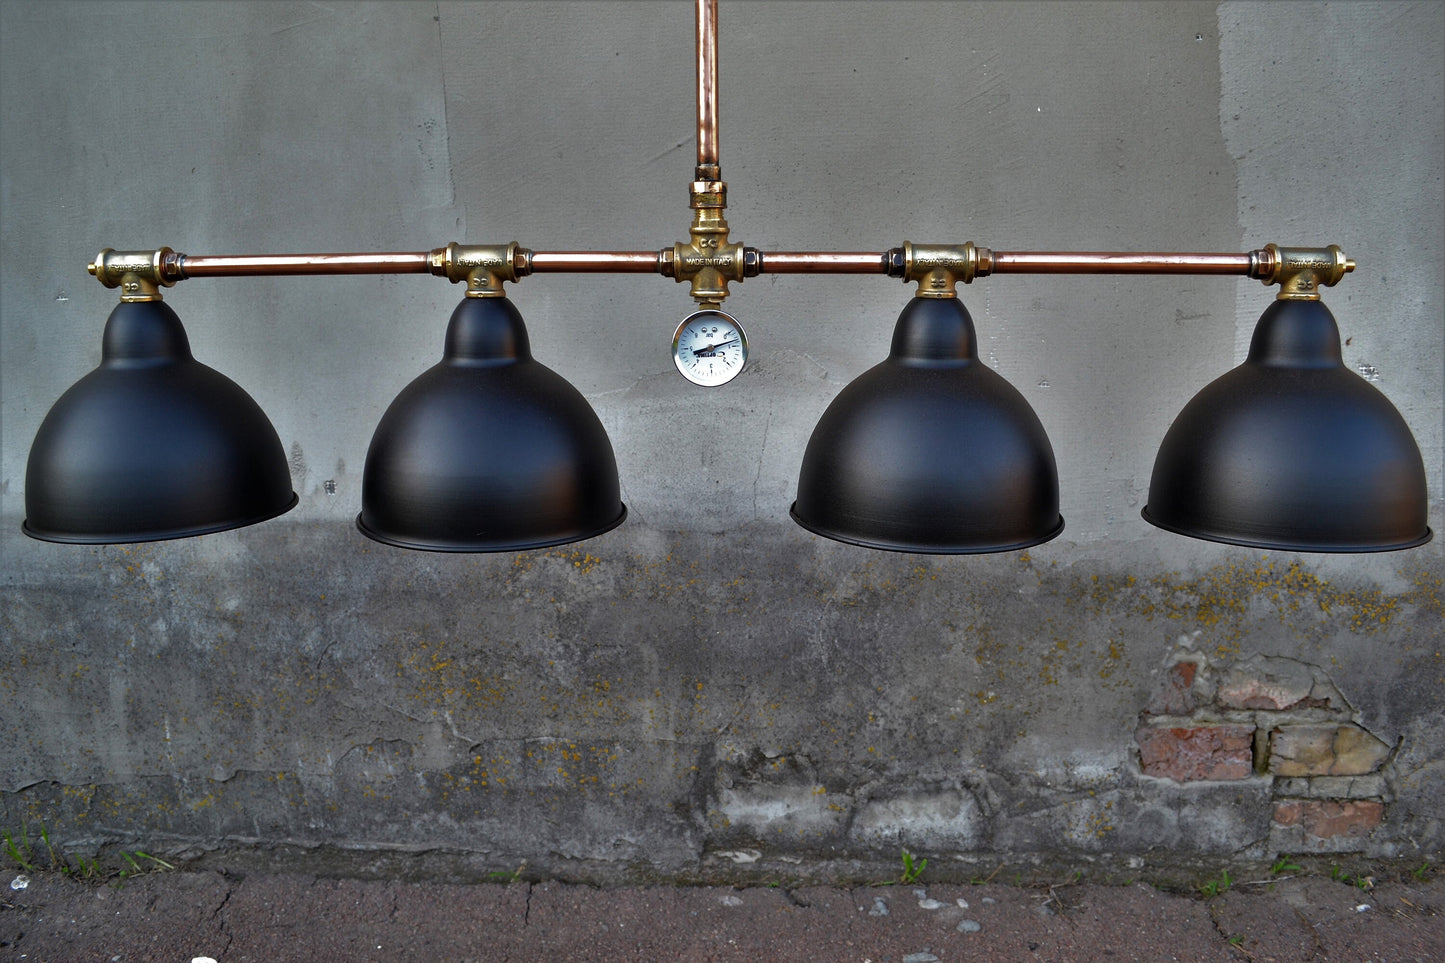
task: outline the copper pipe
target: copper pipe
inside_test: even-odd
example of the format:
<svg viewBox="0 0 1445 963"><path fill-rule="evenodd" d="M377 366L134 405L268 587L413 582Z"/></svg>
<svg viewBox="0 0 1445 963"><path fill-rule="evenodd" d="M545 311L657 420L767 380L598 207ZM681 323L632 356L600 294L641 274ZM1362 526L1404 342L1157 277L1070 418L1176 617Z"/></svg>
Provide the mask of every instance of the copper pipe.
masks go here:
<svg viewBox="0 0 1445 963"><path fill-rule="evenodd" d="M172 254L173 266L168 263L164 267L174 271L177 278L259 276L399 274L431 272L429 253L353 253L348 254L245 255L235 256L196 256L180 254Z"/></svg>
<svg viewBox="0 0 1445 963"><path fill-rule="evenodd" d="M759 273L784 274L886 274L886 254L878 252L762 252Z"/></svg>
<svg viewBox="0 0 1445 963"><path fill-rule="evenodd" d="M1102 252L1017 252L993 251L985 272L982 262L979 273L1084 274L1110 273L1123 274L1170 274L1249 275L1253 262L1251 254L1218 254Z"/></svg>
<svg viewBox="0 0 1445 963"><path fill-rule="evenodd" d="M531 272L586 273L657 273L660 269L661 260L659 252L584 251L552 252L534 251L526 258Z"/></svg>
<svg viewBox="0 0 1445 963"><path fill-rule="evenodd" d="M435 273L430 252L414 253L254 255L222 256L200 256L171 253L162 267L168 275L178 279L210 277ZM522 273L544 272L565 273L656 273L660 270L660 254L655 251L578 251L556 252L537 251L524 253L518 266Z"/></svg>
<svg viewBox="0 0 1445 963"><path fill-rule="evenodd" d="M1267 260L1268 251L1249 253L1012 252L979 249L979 276L1004 273L1037 274L1162 274L1251 275ZM258 255L187 255L165 250L160 267L162 276L173 280L201 277L408 274L434 273L431 252ZM520 257L519 273L665 273L666 251L531 251ZM888 252L757 252L760 273L785 274L889 274Z"/></svg>
<svg viewBox="0 0 1445 963"><path fill-rule="evenodd" d="M718 180L718 71L717 0L697 0L696 52L697 56L697 158L699 180ZM703 167L711 167L709 171L702 171Z"/></svg>

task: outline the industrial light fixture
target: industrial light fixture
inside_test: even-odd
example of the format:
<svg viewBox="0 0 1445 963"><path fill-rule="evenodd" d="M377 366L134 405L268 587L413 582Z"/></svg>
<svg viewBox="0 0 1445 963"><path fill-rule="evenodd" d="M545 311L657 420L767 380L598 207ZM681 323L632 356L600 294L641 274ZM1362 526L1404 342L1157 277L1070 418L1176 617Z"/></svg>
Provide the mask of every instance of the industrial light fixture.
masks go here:
<svg viewBox="0 0 1445 963"><path fill-rule="evenodd" d="M824 412L805 450L792 517L806 529L834 539L871 548L924 553L983 553L1020 549L1049 540L1063 531L1054 454L1040 421L1018 390L979 360L973 320L957 296L920 296L905 305L895 328L889 357L850 383Z"/></svg>
<svg viewBox="0 0 1445 963"><path fill-rule="evenodd" d="M1246 361L1201 390L1185 407L1166 434L1155 463L1144 518L1159 527L1193 537L1254 547L1322 552L1376 552L1416 547L1428 541L1426 476L1422 456L1403 418L1380 391L1343 365L1337 322L1321 301L1286 285L1280 299L1267 308L1257 325ZM1334 272L1345 270L1343 255L1334 247Z"/></svg>
<svg viewBox="0 0 1445 963"><path fill-rule="evenodd" d="M265 415L238 386L192 359L180 321L160 300L160 288L190 277L430 273L468 286L451 319L442 360L404 389L380 421L365 461L359 530L377 540L409 549L469 552L519 550L584 539L610 530L624 519L614 452L594 412L576 389L532 358L521 316L506 298L502 284L544 272L653 273L687 283L699 308L673 334L674 361L683 376L700 385L729 384L747 361L747 340L739 323L720 309L732 283L762 274L879 274L919 285L897 321L889 357L846 387L825 412L805 449L793 519L828 538L873 548L928 553L1004 552L1044 542L1062 531L1055 457L1041 423L1020 393L978 359L972 318L957 297L956 285L999 273L1243 275L1280 286L1279 300L1263 314L1247 361L1206 388L1182 411L1161 445L1143 518L1168 531L1221 542L1305 551L1378 551L1414 547L1430 539L1423 458L1404 421L1382 394L1342 365L1337 327L1318 294L1355 268L1338 247L1262 248L1242 254L1008 252L967 244L905 244L883 252L765 252L730 240L717 138L717 1L696 0L698 123L689 240L658 251L534 251L513 244L444 247L421 253L190 256L169 250L101 252L88 270L123 298L106 327L103 364L61 397L40 426L27 467L25 532L40 539L74 542L128 542L203 534L266 520L295 506L283 450Z"/></svg>
<svg viewBox="0 0 1445 963"><path fill-rule="evenodd" d="M47 413L33 443L27 467L25 533L41 540L86 544L148 541L206 534L256 523L280 515L296 505L284 449L273 426L253 399L232 380L193 359L186 334L177 315L160 300L153 284L131 281L105 325L101 364L68 390Z"/></svg>
<svg viewBox="0 0 1445 963"><path fill-rule="evenodd" d="M490 271L509 271L504 261L471 268L476 277L449 321L442 360L407 386L386 411L371 442L364 469L358 529L373 539L404 548L457 552L485 552L537 548L589 538L615 528L625 517L614 453L600 421L581 394L563 378L533 359L521 314L501 293L501 283Z"/></svg>

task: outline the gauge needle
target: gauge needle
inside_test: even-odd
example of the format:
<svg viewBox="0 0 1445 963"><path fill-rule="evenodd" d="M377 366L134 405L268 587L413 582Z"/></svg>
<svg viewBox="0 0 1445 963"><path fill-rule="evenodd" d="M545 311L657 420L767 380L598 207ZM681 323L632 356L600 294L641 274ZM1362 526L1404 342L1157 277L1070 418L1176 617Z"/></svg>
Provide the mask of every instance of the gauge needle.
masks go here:
<svg viewBox="0 0 1445 963"><path fill-rule="evenodd" d="M694 356L710 356L718 349L738 342L738 338L734 338L727 341L714 345L708 345L702 348L693 350Z"/></svg>

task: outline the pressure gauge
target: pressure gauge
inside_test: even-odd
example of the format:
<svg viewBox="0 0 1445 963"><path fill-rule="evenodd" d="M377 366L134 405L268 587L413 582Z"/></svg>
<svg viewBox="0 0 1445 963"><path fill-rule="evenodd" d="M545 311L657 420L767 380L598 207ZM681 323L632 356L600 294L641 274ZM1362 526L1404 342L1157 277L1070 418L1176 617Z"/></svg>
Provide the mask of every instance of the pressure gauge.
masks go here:
<svg viewBox="0 0 1445 963"><path fill-rule="evenodd" d="M742 369L747 359L748 345L743 328L734 318L719 310L697 311L684 319L678 327L673 338L673 357L678 370L688 380L698 385L710 387L720 386L735 377Z"/></svg>

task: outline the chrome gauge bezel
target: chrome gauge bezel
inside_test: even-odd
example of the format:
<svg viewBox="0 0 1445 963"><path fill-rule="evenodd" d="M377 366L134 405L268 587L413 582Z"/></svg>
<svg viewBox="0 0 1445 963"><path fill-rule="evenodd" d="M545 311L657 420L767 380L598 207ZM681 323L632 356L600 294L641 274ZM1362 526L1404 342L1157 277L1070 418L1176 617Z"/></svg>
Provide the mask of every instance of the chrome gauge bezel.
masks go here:
<svg viewBox="0 0 1445 963"><path fill-rule="evenodd" d="M703 309L684 318L675 331L672 343L672 353L674 364L685 379L694 384L705 387L717 387L732 381L745 367L748 354L748 344L745 331L735 318L718 309ZM710 338L723 339L716 342Z"/></svg>

